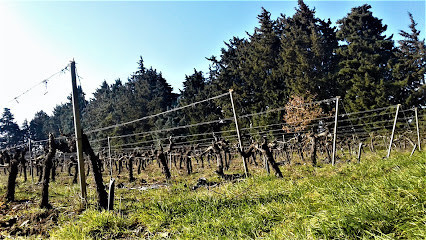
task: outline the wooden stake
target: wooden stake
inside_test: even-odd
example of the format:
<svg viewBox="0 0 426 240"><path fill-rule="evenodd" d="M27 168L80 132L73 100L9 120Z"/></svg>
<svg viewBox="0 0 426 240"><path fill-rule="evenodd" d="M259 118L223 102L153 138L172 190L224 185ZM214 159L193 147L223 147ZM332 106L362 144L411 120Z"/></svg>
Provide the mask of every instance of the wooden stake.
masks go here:
<svg viewBox="0 0 426 240"><path fill-rule="evenodd" d="M34 183L33 169L32 156L32 151L31 140L29 137L28 142L29 151L30 159L29 157L30 163L30 172L32 180L32 183Z"/></svg>
<svg viewBox="0 0 426 240"><path fill-rule="evenodd" d="M264 165L266 170L269 176L270 172L270 169L269 164L267 160L267 157L265 156L263 156L264 161Z"/></svg>
<svg viewBox="0 0 426 240"><path fill-rule="evenodd" d="M413 155L417 147L417 144L415 144L410 155L410 157Z"/></svg>
<svg viewBox="0 0 426 240"><path fill-rule="evenodd" d="M119 202L119 216L122 217L121 211L122 205L122 195L120 195Z"/></svg>
<svg viewBox="0 0 426 240"><path fill-rule="evenodd" d="M333 145L332 162L333 167L335 164L336 146L337 131L338 117L338 112L339 102L340 96L337 96L336 99L335 116L335 123L333 137Z"/></svg>
<svg viewBox="0 0 426 240"><path fill-rule="evenodd" d="M87 197L86 187L86 183L84 165L83 151L82 140L82 131L81 127L79 107L78 100L78 91L76 81L75 64L74 59L71 63L71 67L72 89L72 97L73 107L74 121L76 141L77 153L79 173L80 188L83 202L85 202Z"/></svg>
<svg viewBox="0 0 426 240"><path fill-rule="evenodd" d="M108 152L109 156L110 168L110 178L112 178L113 170L112 164L111 151L110 139L109 135L107 139L108 141Z"/></svg>
<svg viewBox="0 0 426 240"><path fill-rule="evenodd" d="M389 158L390 156L392 146L394 137L395 130L398 116L400 105L399 103L397 106L394 122L391 136L391 137L389 145L388 152L386 158Z"/></svg>
<svg viewBox="0 0 426 240"><path fill-rule="evenodd" d="M416 126L417 134L417 138L418 144L417 142L418 148L418 150L421 151L421 144L420 135L419 126L418 115L418 111L417 106L415 109L414 107L415 114Z"/></svg>
<svg viewBox="0 0 426 240"><path fill-rule="evenodd" d="M113 210L114 202L114 194L115 184L115 180L116 179L112 178L111 177L109 185L108 202L108 210Z"/></svg>
<svg viewBox="0 0 426 240"><path fill-rule="evenodd" d="M360 163L361 154L362 148L363 143L361 141L359 144L358 152L358 156L357 157L358 163Z"/></svg>
<svg viewBox="0 0 426 240"><path fill-rule="evenodd" d="M232 94L233 90L231 89L229 90L231 102L234 118L235 123L236 127L237 134L239 142L239 146L241 150L242 151L243 151L243 147L238 124L238 120L237 117L233 100L233 98ZM247 163L245 157L241 157L243 158L243 163L244 171L247 178L248 175L248 170Z"/></svg>

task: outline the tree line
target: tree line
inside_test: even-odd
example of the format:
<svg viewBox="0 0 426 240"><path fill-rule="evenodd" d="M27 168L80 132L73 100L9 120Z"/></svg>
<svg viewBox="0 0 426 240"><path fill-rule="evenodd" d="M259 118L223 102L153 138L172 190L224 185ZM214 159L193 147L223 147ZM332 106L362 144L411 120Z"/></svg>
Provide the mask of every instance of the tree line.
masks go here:
<svg viewBox="0 0 426 240"><path fill-rule="evenodd" d="M318 100L341 96L348 111L361 111L383 107L399 103L407 107L425 107L426 100L425 87L425 40L419 39L420 31L416 29L416 23L411 13L407 14L411 22L408 31L400 30L399 35L403 38L395 43L392 36L385 36L387 25L375 16L368 4L352 8L350 12L333 26L332 21L316 17L315 10L306 5L303 0L299 0L295 14L291 16L280 15L277 19L272 19L270 12L263 8L258 16L258 26L244 38L234 37L226 42L219 56L208 57L210 67L207 73L195 70L184 78L182 89L176 94L165 78L155 69L146 67L141 56L136 70L125 82L119 79L110 85L104 81L88 101L83 91L79 87L80 107L84 130L96 129L136 119L219 95L233 88L237 114L247 114L284 106L294 96ZM0 146L4 147L23 142L27 137L36 140L47 139L49 131L55 134L73 134L72 104L70 96L68 102L56 106L51 117L43 111L38 111L30 122L25 121L21 127L16 124L10 109L5 108L0 121ZM146 121L121 127L98 133L96 137L100 138L219 119L229 116L231 109L229 100L219 99L211 103L184 110L180 114L174 113L162 118L153 118ZM177 130L183 133L217 131L227 127L218 123L207 126L199 126L185 130ZM283 116L276 116L258 119L255 124L263 124L275 121L282 121ZM134 141L143 138L136 136L125 141Z"/></svg>

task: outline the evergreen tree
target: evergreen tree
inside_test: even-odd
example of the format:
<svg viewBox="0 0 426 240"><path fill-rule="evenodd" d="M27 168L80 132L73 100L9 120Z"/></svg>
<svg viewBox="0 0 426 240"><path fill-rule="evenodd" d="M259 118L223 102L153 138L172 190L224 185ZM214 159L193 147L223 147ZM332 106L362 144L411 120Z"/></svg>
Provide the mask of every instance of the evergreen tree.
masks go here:
<svg viewBox="0 0 426 240"><path fill-rule="evenodd" d="M351 12L344 18L337 21L339 28L337 35L338 39L346 43L336 51L340 58L338 77L340 93L347 105L350 111L358 111L377 108L389 105L389 88L392 82L389 66L393 56L393 45L392 36L388 37L382 34L386 31L387 26L382 24L382 20L376 18L370 10L371 6L366 4L363 6L352 8Z"/></svg>
<svg viewBox="0 0 426 240"><path fill-rule="evenodd" d="M397 53L397 61L393 70L393 74L395 81L393 92L393 103L399 103L403 104L407 107L419 107L421 108L426 106L426 87L425 82L426 60L426 51L425 40L419 40L420 31L416 29L417 22L416 24L411 13L409 13L411 23L408 28L412 31L408 32L401 30L399 34L405 39L398 41L399 45Z"/></svg>
<svg viewBox="0 0 426 240"><path fill-rule="evenodd" d="M245 58L248 41L245 39L241 39L237 37L234 37L228 41L230 42L224 42L227 48L221 48L221 55L219 59L214 56L207 58L211 62L209 76L210 82L216 92L212 95L217 95L223 93L231 88L235 89L239 86L245 85L239 71L243 67L239 65Z"/></svg>
<svg viewBox="0 0 426 240"><path fill-rule="evenodd" d="M310 9L302 0L299 0L299 6L293 16L288 18L282 16L280 20L283 30L281 38L281 48L279 66L280 73L285 81L288 88L288 95L295 95L308 97L304 95L309 92L320 99L324 99L332 97L336 95L337 86L333 76L337 60L333 52L337 48L338 44L335 31L335 27L331 27L331 20L325 21L315 17L315 10Z"/></svg>
<svg viewBox="0 0 426 240"><path fill-rule="evenodd" d="M271 14L262 7L262 11L257 17L260 26L255 28L252 35L248 34L249 38L248 40L235 37L225 44L227 48L223 48L220 58L212 57L208 59L213 62L210 74L210 81L206 88L210 92L214 92L218 95L227 91L233 88L234 101L236 105L236 110L238 115L262 111L281 106L285 101L285 84L281 77L277 74L277 60L280 50L280 42L279 37L281 33L280 27L275 20L271 20ZM229 99L225 99L216 102L222 110L224 116L232 116L231 108ZM257 124L266 124L271 121L280 120L280 116L276 115L274 120L261 118L256 120ZM245 123L241 123L243 127Z"/></svg>
<svg viewBox="0 0 426 240"><path fill-rule="evenodd" d="M75 131L74 126L74 117L73 110L72 95L70 94L67 98L68 101L66 103L57 105L54 109L52 117L50 117L50 127L54 135L69 134L74 134ZM79 107L81 120L83 123L83 130L85 127L84 123L85 123L84 119L86 116L86 108L88 104L85 98L85 94L80 85L77 87L78 99Z"/></svg>
<svg viewBox="0 0 426 240"><path fill-rule="evenodd" d="M4 108L4 110L1 118L0 119L0 146L3 148L12 146L18 144L22 142L22 135L19 126L15 123L13 114L11 112L9 108Z"/></svg>
<svg viewBox="0 0 426 240"><path fill-rule="evenodd" d="M260 26L255 28L254 34L250 36L248 48L246 50L246 59L241 59L240 65L243 68L240 70L246 83L245 88L241 95L241 100L251 105L249 108L251 112L258 111L263 111L269 108L274 108L280 106L284 99L285 95L284 89L285 89L284 81L280 77L276 75L277 64L277 60L280 50L280 42L279 37L280 33L280 29L277 29L276 21L272 20L270 12L262 8L262 12L257 16Z"/></svg>
<svg viewBox="0 0 426 240"><path fill-rule="evenodd" d="M220 59L213 56L207 59L211 61L209 76L209 80L208 80L204 91L206 96L210 97L220 95L230 90L228 89L234 89L237 95L241 95L242 103L245 103L238 107L244 112L249 105L247 97L251 90L249 89L245 80L243 70L244 68L241 63L245 61L246 57L246 51L248 48L248 40L234 37L228 41L230 42L225 42L226 48L222 48ZM229 109L229 101L222 101L220 98L217 103L219 108L225 109Z"/></svg>
<svg viewBox="0 0 426 240"><path fill-rule="evenodd" d="M21 129L21 134L24 141L26 141L29 137L30 139L30 131L29 124L27 120L28 119L25 119L20 129Z"/></svg>
<svg viewBox="0 0 426 240"><path fill-rule="evenodd" d="M92 130L96 128L108 126L114 124L111 120L111 113L113 110L112 106L113 104L112 92L110 87L106 81L103 81L100 88L96 89L92 96L94 96L88 103L85 116L82 120L83 124L87 130Z"/></svg>
<svg viewBox="0 0 426 240"><path fill-rule="evenodd" d="M150 69L145 68L143 60L141 56L139 63L139 69L132 77L129 81L129 84L135 83L136 91L140 96L145 98L147 107L146 111L150 114L161 112L167 110L168 106L169 107L176 104L177 94L173 93L173 89L167 82L165 78L163 78L162 73L157 73L157 71L151 67Z"/></svg>
<svg viewBox="0 0 426 240"><path fill-rule="evenodd" d="M206 79L204 77L202 72L195 69L194 68L194 72L191 76L186 75L185 77L185 81L183 83L183 90L180 90L180 94L179 101L180 105L187 105L194 102L198 100L203 100L201 99L205 96L199 96L202 95L205 88L206 83Z"/></svg>
<svg viewBox="0 0 426 240"><path fill-rule="evenodd" d="M159 73L154 69L152 67L148 69L144 66L144 62L141 56L138 66L138 71L135 72L126 84L126 99L128 108L127 115L133 116L131 120L166 111L176 105L177 94L173 93L172 88L163 77L161 72ZM136 131L147 131L155 129L155 125L164 127L164 125L158 123L159 119L150 118L149 120L138 123L136 127Z"/></svg>
<svg viewBox="0 0 426 240"><path fill-rule="evenodd" d="M54 130L53 135L57 136L61 134L73 134L74 132L74 126L73 111L72 104L70 103L66 103L64 104L58 105L54 108L52 117L50 118L51 124Z"/></svg>
<svg viewBox="0 0 426 240"><path fill-rule="evenodd" d="M207 81L204 76L202 72L194 69L194 73L191 75L186 75L183 84L183 90L180 90L181 93L178 101L180 106L184 106L187 105L204 100L208 98ZM221 114L216 110L221 109L216 106L215 102L209 101L204 103L196 105L192 107L184 109L182 116L181 114L179 125L183 125L194 124L208 121L217 120L219 119ZM190 134L205 133L210 133L213 131L219 131L220 129L219 124L208 125L204 125L192 127L188 130ZM199 136L199 138L203 138L203 136ZM191 139L199 139L195 137Z"/></svg>
<svg viewBox="0 0 426 240"><path fill-rule="evenodd" d="M47 113L46 114L44 111L40 111L36 113L34 117L30 122L29 128L30 132L30 137L31 139L36 141L40 140L44 140L48 139L48 136L49 132L53 132L53 130L50 124L50 118Z"/></svg>
<svg viewBox="0 0 426 240"><path fill-rule="evenodd" d="M121 121L121 115L119 115L122 111L117 107L115 107L116 103L121 95L120 93L123 87L120 79L117 79L110 87L105 80L97 90L93 93L94 97L88 102L84 117L82 120L83 127L88 131L108 126L113 125ZM112 129L107 131L103 131L96 133L96 138L103 139L109 136L112 136ZM104 141L99 143L105 147L107 143Z"/></svg>
<svg viewBox="0 0 426 240"><path fill-rule="evenodd" d="M108 85L105 81L101 86L94 94L94 98L89 101L83 120L85 125L90 130L130 121L144 117L153 114L165 111L176 104L177 94L173 93L172 88L167 82L165 78L153 68L148 69L144 66L144 62L141 56L137 70L124 85L119 78L114 84ZM101 132L96 136L99 138L104 138L108 136L113 136L145 131L151 131L159 119L151 119L127 125ZM119 144L136 141L138 137L114 139L114 144Z"/></svg>

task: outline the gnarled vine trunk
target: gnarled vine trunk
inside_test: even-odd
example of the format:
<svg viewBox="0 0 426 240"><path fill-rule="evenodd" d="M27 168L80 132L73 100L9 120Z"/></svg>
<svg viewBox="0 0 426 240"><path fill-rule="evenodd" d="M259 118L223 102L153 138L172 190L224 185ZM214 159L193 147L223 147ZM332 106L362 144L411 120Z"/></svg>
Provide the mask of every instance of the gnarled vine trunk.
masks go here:
<svg viewBox="0 0 426 240"><path fill-rule="evenodd" d="M48 152L45 158L44 165L44 170L42 186L42 198L40 206L42 208L49 208L53 207L49 204L48 199L48 192L50 175L53 164L53 157L54 159L56 153L56 149L55 142L53 134L49 134L48 151Z"/></svg>
<svg viewBox="0 0 426 240"><path fill-rule="evenodd" d="M164 152L163 151L162 147L160 145L160 149L157 154L157 158L162 167L163 172L165 175L166 179L170 179L171 178L171 174L169 169L168 166L166 156Z"/></svg>
<svg viewBox="0 0 426 240"><path fill-rule="evenodd" d="M15 195L16 177L17 179L19 161L18 160L20 156L20 149L19 151L18 149L13 158L10 162L10 170L8 180L7 189L6 200L7 202L11 202L15 201Z"/></svg>
<svg viewBox="0 0 426 240"><path fill-rule="evenodd" d="M104 186L102 177L101 168L101 162L99 158L94 152L91 146L90 147L90 143L86 134L82 134L83 152L87 155L88 155L90 160L92 164L93 173L96 185L96 188L98 197L98 201L99 207L103 209L107 209L108 207L108 196Z"/></svg>
<svg viewBox="0 0 426 240"><path fill-rule="evenodd" d="M284 177L283 176L280 170L278 165L274 159L273 155L267 143L267 141L265 137L263 141L263 142L258 149L259 150L263 153L269 163L275 172L275 175L280 178Z"/></svg>

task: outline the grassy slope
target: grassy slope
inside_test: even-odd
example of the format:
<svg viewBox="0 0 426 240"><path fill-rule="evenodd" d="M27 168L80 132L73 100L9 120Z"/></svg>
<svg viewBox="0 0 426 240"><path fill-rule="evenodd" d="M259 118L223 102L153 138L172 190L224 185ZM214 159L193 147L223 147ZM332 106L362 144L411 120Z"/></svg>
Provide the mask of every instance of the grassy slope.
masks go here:
<svg viewBox="0 0 426 240"><path fill-rule="evenodd" d="M127 238L146 237L157 239L168 237L182 239L248 239L252 238L283 239L426 239L426 192L426 151L410 157L406 154L396 154L388 160L372 156L365 157L361 164L352 163L339 165L335 167L327 165L317 168L309 166L290 166L282 167L284 179L279 179L265 174L258 169L254 177L232 183L223 183L216 187L207 188L203 187L193 191L187 185L195 183L200 174L187 178L176 178L171 187L145 191L122 189L117 189L115 209L120 209L121 214L88 210L78 216L62 215L59 222L60 226L50 234L53 238L64 239L83 239L102 236L108 238L129 237ZM208 179L219 181L212 173Z"/></svg>

